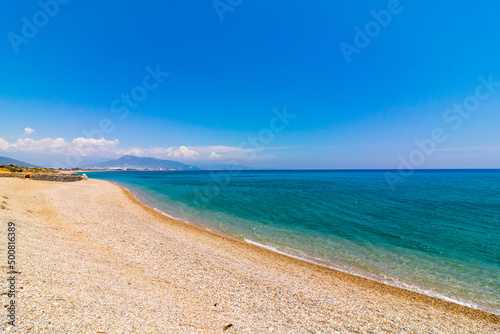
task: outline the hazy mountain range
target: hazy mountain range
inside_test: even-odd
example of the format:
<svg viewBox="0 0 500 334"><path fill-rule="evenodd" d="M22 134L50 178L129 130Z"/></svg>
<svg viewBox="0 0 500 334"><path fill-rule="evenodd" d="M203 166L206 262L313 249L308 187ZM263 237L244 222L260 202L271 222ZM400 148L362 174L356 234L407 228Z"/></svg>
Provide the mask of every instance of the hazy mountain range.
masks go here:
<svg viewBox="0 0 500 334"><path fill-rule="evenodd" d="M40 167L26 162L6 157L0 156L0 165L6 165L11 164L24 167L31 167L29 168Z"/></svg>
<svg viewBox="0 0 500 334"><path fill-rule="evenodd" d="M139 157L131 155L126 155L117 159L89 165L81 167L87 169L111 169L115 168L128 169L166 169L189 170L198 170L199 168L194 166L183 164L183 163L171 160L164 160L155 158L145 157Z"/></svg>
<svg viewBox="0 0 500 334"><path fill-rule="evenodd" d="M236 169L241 170L251 170L254 168L240 165L233 165L211 162L204 162L198 161L195 166L182 163L177 161L160 159L148 157L139 157L131 155L125 155L117 159L105 161L98 161L85 164L79 168L86 169L158 169L193 170L232 170ZM43 164L35 165L27 162L5 157L0 157L0 165L5 164L13 164L26 167L57 167L57 164L49 165Z"/></svg>

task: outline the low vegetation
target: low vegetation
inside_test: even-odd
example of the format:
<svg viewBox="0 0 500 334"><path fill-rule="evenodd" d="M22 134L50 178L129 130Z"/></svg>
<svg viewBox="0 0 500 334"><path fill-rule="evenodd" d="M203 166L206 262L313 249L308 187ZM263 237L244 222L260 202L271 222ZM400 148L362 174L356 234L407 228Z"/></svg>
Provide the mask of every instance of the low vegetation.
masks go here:
<svg viewBox="0 0 500 334"><path fill-rule="evenodd" d="M60 173L56 170L51 168L32 168L24 167L10 164L8 165L0 165L0 173L15 173L28 174L43 173L47 174Z"/></svg>

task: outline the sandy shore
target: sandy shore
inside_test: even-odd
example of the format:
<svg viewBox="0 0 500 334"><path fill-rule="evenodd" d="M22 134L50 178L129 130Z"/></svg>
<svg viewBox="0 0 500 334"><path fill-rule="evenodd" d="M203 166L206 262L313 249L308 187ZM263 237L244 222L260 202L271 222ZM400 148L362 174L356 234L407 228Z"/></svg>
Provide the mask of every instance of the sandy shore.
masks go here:
<svg viewBox="0 0 500 334"><path fill-rule="evenodd" d="M500 333L500 317L491 314L382 284L297 260L170 219L144 206L125 190L105 181L93 180L70 183L60 183L0 178L0 214L1 230L0 245L3 291L7 291L7 223L12 220L16 225L16 249L17 269L22 272L16 279L19 290L16 299L16 327L7 325L5 308L0 327L3 331L30 333L390 333ZM10 302L5 292L0 298L3 306Z"/></svg>

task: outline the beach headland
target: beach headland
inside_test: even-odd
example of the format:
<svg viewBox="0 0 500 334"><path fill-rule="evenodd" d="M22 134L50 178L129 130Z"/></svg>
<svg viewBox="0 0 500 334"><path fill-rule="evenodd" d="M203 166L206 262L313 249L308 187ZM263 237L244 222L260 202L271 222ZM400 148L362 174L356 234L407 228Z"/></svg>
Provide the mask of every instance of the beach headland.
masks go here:
<svg viewBox="0 0 500 334"><path fill-rule="evenodd" d="M44 182L0 177L1 226L0 251L3 255L2 274L7 278L7 244L8 222L16 224L16 270L22 272L17 275L16 312L16 328L7 324L7 309L0 328L22 333L65 333L69 332L106 333L351 333L500 333L500 316L337 271L293 258L172 219L142 204L126 190L109 182L97 180L69 183ZM5 292L1 297L2 305L8 304L11 298Z"/></svg>

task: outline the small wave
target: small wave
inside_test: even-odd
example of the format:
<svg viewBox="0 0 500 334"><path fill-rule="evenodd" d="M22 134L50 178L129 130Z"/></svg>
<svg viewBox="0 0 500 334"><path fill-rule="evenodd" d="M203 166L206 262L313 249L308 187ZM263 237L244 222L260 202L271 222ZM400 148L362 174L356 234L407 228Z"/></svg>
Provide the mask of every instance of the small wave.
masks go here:
<svg viewBox="0 0 500 334"><path fill-rule="evenodd" d="M245 242L261 247L272 251L280 254L292 257L303 260L299 257L293 255L279 250L279 249L275 247L269 246L253 241L249 239L244 239Z"/></svg>
<svg viewBox="0 0 500 334"><path fill-rule="evenodd" d="M172 219L177 220L188 224L192 224L190 222L184 219L179 217L173 216L165 212L154 207L153 209L158 212L165 216L166 216Z"/></svg>

